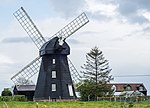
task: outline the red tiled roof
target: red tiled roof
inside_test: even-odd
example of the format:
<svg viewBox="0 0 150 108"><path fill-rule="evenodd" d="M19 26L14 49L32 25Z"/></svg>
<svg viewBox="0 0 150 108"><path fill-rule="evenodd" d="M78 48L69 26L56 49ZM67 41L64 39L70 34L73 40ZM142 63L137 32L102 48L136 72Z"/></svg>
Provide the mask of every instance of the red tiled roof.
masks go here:
<svg viewBox="0 0 150 108"><path fill-rule="evenodd" d="M109 83L111 84L108 84L113 86L113 84L116 88L116 91L119 92L125 91L124 90L126 86L130 86L132 91L136 91L139 86L140 86L144 87L144 91L147 91L144 85L142 84L144 83Z"/></svg>

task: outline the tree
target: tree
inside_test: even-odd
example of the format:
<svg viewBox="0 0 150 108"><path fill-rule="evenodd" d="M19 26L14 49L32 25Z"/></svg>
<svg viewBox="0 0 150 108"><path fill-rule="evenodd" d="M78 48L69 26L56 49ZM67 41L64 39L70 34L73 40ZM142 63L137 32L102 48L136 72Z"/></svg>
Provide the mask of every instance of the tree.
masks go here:
<svg viewBox="0 0 150 108"><path fill-rule="evenodd" d="M94 82L95 82L96 85L100 83L106 83L112 81L110 80L114 80L113 79L112 75L109 75L112 69L110 69L109 65L108 60L106 60L102 52L103 51L100 51L98 47L95 46L94 49L93 47L89 53L87 53L86 58L87 59L85 64L83 64L85 65L80 67L84 70L82 72L84 76L83 77L87 79L89 79Z"/></svg>
<svg viewBox="0 0 150 108"><path fill-rule="evenodd" d="M97 100L97 97L104 96L110 96L112 94L113 90L112 90L110 85L100 84L102 85L95 85L95 82L91 81L86 79L87 80L82 80L84 81L79 83L80 86L77 87L77 91L81 92L80 93L80 99L86 101L90 99L91 100ZM81 83L83 84L80 84Z"/></svg>
<svg viewBox="0 0 150 108"><path fill-rule="evenodd" d="M3 92L2 90L1 96L12 96L12 94L10 90L8 89L10 88L4 88Z"/></svg>
<svg viewBox="0 0 150 108"><path fill-rule="evenodd" d="M110 86L106 84L109 82L114 79L113 78L111 74L110 76L111 69L112 70L109 66L108 60L106 60L102 52L103 51L100 51L98 47L94 46L96 47L92 48L90 52L86 54L86 63L82 66L80 67L84 70L80 72L83 74L83 78L86 79L82 82L79 83L83 83L78 85L82 85L77 88L77 89L80 93L82 101L83 100L87 100L87 96L88 98L90 95L90 99L94 99L98 96L102 96L111 95L112 91Z"/></svg>

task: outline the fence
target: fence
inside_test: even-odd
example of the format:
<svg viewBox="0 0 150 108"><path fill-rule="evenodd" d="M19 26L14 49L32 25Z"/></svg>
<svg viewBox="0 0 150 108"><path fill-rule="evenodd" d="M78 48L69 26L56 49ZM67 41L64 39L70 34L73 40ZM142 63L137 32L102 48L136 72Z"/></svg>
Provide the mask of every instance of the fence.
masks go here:
<svg viewBox="0 0 150 108"><path fill-rule="evenodd" d="M117 102L139 102L150 101L150 96L132 96L128 97L120 96L114 96L112 97L97 97L97 101L104 101Z"/></svg>

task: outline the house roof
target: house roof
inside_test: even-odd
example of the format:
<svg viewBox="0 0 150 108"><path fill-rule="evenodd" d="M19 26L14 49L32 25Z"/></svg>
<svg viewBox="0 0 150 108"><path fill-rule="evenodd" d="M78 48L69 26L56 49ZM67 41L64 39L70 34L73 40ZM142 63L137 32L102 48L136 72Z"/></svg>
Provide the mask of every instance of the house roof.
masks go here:
<svg viewBox="0 0 150 108"><path fill-rule="evenodd" d="M142 86L143 87L143 91L147 91L143 83L111 83L108 85L112 85L113 87L113 84L116 88L116 92L120 92L124 91L126 86L130 86L132 91L134 91L138 90L138 87Z"/></svg>
<svg viewBox="0 0 150 108"><path fill-rule="evenodd" d="M35 91L35 89L36 85L16 85L15 88L17 91Z"/></svg>
<svg viewBox="0 0 150 108"><path fill-rule="evenodd" d="M131 96L145 96L142 92L136 91L124 91L122 92L118 95L123 96L128 96L126 97Z"/></svg>

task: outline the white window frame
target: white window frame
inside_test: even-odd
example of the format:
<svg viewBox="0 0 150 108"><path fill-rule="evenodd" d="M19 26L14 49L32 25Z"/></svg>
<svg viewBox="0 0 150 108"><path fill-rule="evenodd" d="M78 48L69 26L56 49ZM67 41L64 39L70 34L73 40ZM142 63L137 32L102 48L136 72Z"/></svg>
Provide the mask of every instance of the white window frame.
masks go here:
<svg viewBox="0 0 150 108"><path fill-rule="evenodd" d="M72 96L74 96L73 92L73 88L71 84L68 84L69 95Z"/></svg>
<svg viewBox="0 0 150 108"><path fill-rule="evenodd" d="M56 78L56 71L54 69L51 74L52 76L52 78Z"/></svg>
<svg viewBox="0 0 150 108"><path fill-rule="evenodd" d="M53 84L51 85L53 93L55 90L56 92L56 84Z"/></svg>
<svg viewBox="0 0 150 108"><path fill-rule="evenodd" d="M54 59L52 59L52 63L55 64L56 62L56 60Z"/></svg>

